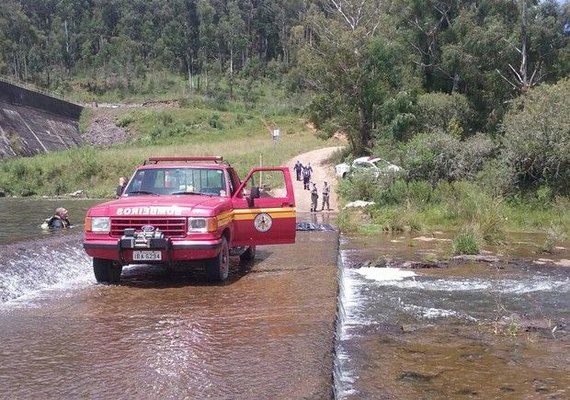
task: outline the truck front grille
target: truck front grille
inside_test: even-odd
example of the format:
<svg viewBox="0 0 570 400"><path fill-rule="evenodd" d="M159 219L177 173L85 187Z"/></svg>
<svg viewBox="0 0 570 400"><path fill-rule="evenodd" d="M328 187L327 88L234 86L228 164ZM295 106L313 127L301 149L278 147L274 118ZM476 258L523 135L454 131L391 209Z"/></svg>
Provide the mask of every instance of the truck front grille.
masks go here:
<svg viewBox="0 0 570 400"><path fill-rule="evenodd" d="M171 218L167 219L161 218L135 217L124 217L118 218L116 217L111 219L111 236L116 237L121 237L124 233L125 228L135 228L136 231L140 231L143 226L148 225L153 226L155 230L159 230L164 233L165 237L186 237L186 218Z"/></svg>

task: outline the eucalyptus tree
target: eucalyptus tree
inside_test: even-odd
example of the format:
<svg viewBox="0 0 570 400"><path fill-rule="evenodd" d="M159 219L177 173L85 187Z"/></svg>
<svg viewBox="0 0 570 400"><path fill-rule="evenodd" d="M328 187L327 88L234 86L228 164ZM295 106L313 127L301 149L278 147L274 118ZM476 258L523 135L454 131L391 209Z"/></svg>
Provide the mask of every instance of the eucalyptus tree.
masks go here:
<svg viewBox="0 0 570 400"><path fill-rule="evenodd" d="M319 3L319 7L313 7L307 22L312 33L309 40L305 41L299 53L298 65L306 71L305 79L306 85L316 93L309 109L311 119L316 126L330 135L337 131L346 133L356 155L369 152L372 145L374 123L377 117L375 113L386 99L396 83L393 67L395 55L391 54L390 47L375 35L383 18L383 2L379 0L361 0L345 1L332 0Z"/></svg>

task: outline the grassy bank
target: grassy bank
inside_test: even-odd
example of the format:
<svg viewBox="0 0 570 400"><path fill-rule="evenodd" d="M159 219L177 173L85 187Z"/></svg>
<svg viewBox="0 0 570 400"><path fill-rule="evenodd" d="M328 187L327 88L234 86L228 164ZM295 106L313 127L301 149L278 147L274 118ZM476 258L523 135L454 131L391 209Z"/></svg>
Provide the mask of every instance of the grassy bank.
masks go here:
<svg viewBox="0 0 570 400"><path fill-rule="evenodd" d="M0 162L0 191L16 196L47 196L60 195L80 190L89 197L112 197L119 176L128 175L148 156L186 155L222 155L243 175L254 165L279 165L298 154L328 144L314 136L303 119L290 113L282 115L265 110L244 112L237 107L227 106L228 111L222 111L218 108L193 107L156 109L114 109L112 114L105 114L128 132L128 142L109 148L86 147L27 158L4 160ZM87 128L104 110L93 109L86 112L81 123L83 130ZM275 144L271 138L271 129L280 128L280 139Z"/></svg>
<svg viewBox="0 0 570 400"><path fill-rule="evenodd" d="M427 232L440 230L457 232L453 244L453 251L458 254L477 254L483 245L495 245L505 243L509 233L520 232L543 232L546 239L541 249L545 252L551 252L556 245L570 237L570 198L564 197L544 198L537 194L523 198L508 197L489 192L475 182L460 181L451 183L443 182L434 187L429 183L424 181L407 182L403 179L379 181L372 181L364 176L341 181L338 190L344 204L356 200L364 200L374 202L365 208L346 208L341 211L338 221L342 231L374 235L383 232Z"/></svg>

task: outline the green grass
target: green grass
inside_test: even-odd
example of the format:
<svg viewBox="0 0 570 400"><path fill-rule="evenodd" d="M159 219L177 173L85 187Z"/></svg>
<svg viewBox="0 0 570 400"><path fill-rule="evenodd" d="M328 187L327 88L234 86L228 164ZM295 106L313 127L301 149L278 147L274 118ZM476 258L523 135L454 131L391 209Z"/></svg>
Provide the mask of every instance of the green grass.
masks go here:
<svg viewBox="0 0 570 400"><path fill-rule="evenodd" d="M465 254L468 255L474 255L479 254L480 248L480 244L481 240L473 228L468 228L462 232L457 236L453 239L452 246L453 253L459 255Z"/></svg>
<svg viewBox="0 0 570 400"><path fill-rule="evenodd" d="M270 118L254 113L244 115L233 112L220 112L216 110L183 108L185 109L143 109L120 111L113 114L116 121L122 121L129 132L129 142L107 149L87 147L41 155L29 158L9 159L0 162L0 190L16 196L43 195L59 195L81 190L89 197L112 197L118 177L131 174L135 167L151 156L214 155L221 155L235 167L241 177L254 165L280 165L296 155L317 148L327 146L326 142L316 138L306 126L303 120L296 116L277 116ZM280 140L276 144L272 141L269 129L277 127L281 130ZM215 112L222 123L221 127L212 126L209 121ZM96 117L95 112L81 121L87 126L90 119Z"/></svg>
<svg viewBox="0 0 570 400"><path fill-rule="evenodd" d="M544 232L549 238L545 247L550 247L570 236L570 209L565 205L554 205L539 207L534 207L519 204L515 205L496 199L481 203L473 202L471 198L467 199L458 198L455 202L445 198L435 203L423 204L419 206L409 202L371 207L365 213L361 210L347 209L341 211L339 218L341 222L340 229L347 232L357 232L363 234L375 234L381 231L388 232L408 232L441 230L446 231L462 231L466 226L470 226L476 232L480 242L494 245L503 243L506 239L506 232ZM470 204L471 209L457 207L457 201L465 205Z"/></svg>

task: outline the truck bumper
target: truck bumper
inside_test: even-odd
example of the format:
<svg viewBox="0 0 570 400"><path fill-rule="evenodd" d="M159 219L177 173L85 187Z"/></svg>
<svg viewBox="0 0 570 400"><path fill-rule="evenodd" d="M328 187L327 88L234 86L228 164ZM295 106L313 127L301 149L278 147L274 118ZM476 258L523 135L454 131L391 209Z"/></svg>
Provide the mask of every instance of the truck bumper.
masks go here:
<svg viewBox="0 0 570 400"><path fill-rule="evenodd" d="M221 246L221 239L192 241L193 240L182 240L176 241L167 239L162 242L155 243L148 247L142 248L135 248L131 247L120 239L110 240L94 240L84 241L83 246L87 254L91 257L117 261L124 265L129 264L160 264L173 262L201 260L216 257L219 253ZM160 252L160 260L154 260L150 258L143 261L135 260L133 256L134 252Z"/></svg>

